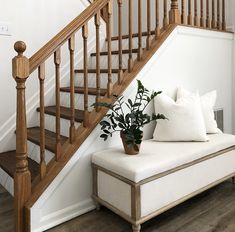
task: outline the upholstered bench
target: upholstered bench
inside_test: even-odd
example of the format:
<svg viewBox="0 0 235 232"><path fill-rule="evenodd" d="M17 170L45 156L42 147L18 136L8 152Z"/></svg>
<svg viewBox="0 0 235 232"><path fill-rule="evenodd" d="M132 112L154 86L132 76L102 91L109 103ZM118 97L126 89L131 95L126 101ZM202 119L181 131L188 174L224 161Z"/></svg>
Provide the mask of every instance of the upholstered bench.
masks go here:
<svg viewBox="0 0 235 232"><path fill-rule="evenodd" d="M93 197L97 205L102 204L131 223L134 232L139 232L141 224L180 203L202 192L231 177L235 176L235 136L227 134L215 134L209 136L210 142L157 142L150 139L142 142L140 155L130 156L123 153L123 148L119 147L99 152L94 154L92 160L94 188L93 193Z"/></svg>

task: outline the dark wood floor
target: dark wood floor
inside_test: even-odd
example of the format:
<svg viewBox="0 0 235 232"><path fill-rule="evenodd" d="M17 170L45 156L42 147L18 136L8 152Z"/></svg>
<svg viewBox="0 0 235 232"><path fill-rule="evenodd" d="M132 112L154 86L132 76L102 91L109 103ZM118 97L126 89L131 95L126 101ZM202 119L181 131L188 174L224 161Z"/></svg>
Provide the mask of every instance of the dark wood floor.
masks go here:
<svg viewBox="0 0 235 232"><path fill-rule="evenodd" d="M235 185L232 184L231 181L227 181L198 196L147 222L142 227L142 232L235 232ZM108 210L103 208L98 212L94 211L70 221L53 229L52 229L47 232L100 232L127 232L131 231L129 224Z"/></svg>
<svg viewBox="0 0 235 232"><path fill-rule="evenodd" d="M0 232L12 232L13 230L14 223L13 222L13 198L0 184Z"/></svg>
<svg viewBox="0 0 235 232"><path fill-rule="evenodd" d="M142 232L235 232L235 186L229 180L200 195L147 222L142 225ZM131 227L128 223L105 208L102 208L100 212L94 211L86 214L47 231L48 232L131 232ZM13 232L12 210L13 206L12 204L13 198L0 187L0 232Z"/></svg>

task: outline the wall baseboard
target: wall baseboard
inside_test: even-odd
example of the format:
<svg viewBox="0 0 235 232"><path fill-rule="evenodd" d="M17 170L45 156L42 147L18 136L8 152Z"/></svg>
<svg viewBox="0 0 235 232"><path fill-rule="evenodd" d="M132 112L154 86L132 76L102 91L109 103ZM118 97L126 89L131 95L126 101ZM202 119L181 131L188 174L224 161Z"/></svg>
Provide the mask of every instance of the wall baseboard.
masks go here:
<svg viewBox="0 0 235 232"><path fill-rule="evenodd" d="M80 202L74 205L72 205L68 207L57 211L44 217L43 216L39 222L38 222L40 226L32 228L32 232L41 232L54 227L56 226L72 219L86 213L95 209L95 206L92 199L91 198L81 202Z"/></svg>

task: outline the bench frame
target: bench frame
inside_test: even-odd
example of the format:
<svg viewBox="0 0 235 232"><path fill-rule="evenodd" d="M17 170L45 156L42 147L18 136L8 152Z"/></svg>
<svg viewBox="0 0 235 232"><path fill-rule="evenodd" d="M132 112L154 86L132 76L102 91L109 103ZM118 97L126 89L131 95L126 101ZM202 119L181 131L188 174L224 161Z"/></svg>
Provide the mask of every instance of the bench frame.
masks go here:
<svg viewBox="0 0 235 232"><path fill-rule="evenodd" d="M208 155L188 163L179 166L175 168L169 170L150 177L143 180L137 183L134 182L111 171L92 163L93 177L93 194L92 196L96 204L97 209L100 210L100 204L108 208L112 211L120 216L132 224L133 232L140 232L141 228L141 224L160 214L189 199L221 183L226 180L235 176L235 171L231 174L224 177L218 180L183 197L173 202L168 205L157 210L146 216L141 217L141 204L140 200L141 198L140 193L141 195L140 189L141 185L145 184L170 174L181 170L194 165L224 154L231 151L235 150L235 146L233 146L222 150ZM98 195L98 170L105 173L127 184L131 187L131 217L123 212L102 199Z"/></svg>

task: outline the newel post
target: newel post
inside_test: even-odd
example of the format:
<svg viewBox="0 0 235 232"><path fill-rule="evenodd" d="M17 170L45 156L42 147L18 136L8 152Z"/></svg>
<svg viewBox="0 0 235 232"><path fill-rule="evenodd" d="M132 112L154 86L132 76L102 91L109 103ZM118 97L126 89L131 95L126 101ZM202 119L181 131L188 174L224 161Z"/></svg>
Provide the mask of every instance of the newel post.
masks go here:
<svg viewBox="0 0 235 232"><path fill-rule="evenodd" d="M19 41L15 43L14 48L18 55L12 59L12 75L16 82L17 97L16 114L16 169L14 177L14 189L15 227L15 232L26 232L24 227L25 223L24 206L26 202L29 198L31 193L31 176L28 168L27 153L27 138L26 115L25 92L25 83L29 75L29 60L22 54L26 51L26 47L25 42Z"/></svg>
<svg viewBox="0 0 235 232"><path fill-rule="evenodd" d="M171 0L171 9L169 13L169 20L170 24L180 24L181 21L179 8L178 5L178 0Z"/></svg>

